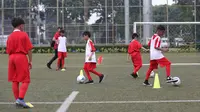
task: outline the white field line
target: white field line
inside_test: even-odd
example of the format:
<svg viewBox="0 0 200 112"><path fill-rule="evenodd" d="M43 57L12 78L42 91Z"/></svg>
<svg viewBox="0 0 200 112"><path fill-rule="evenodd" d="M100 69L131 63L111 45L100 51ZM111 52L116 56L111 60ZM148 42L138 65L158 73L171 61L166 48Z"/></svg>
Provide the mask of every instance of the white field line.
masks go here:
<svg viewBox="0 0 200 112"><path fill-rule="evenodd" d="M65 100L56 112L67 112L68 109L71 104L78 94L80 92L76 91L73 91Z"/></svg>
<svg viewBox="0 0 200 112"><path fill-rule="evenodd" d="M79 102L72 102L69 104L133 104L148 103L200 103L200 100L156 100L154 101L95 101ZM31 102L32 104L39 105L54 105L65 104L62 102ZM0 105L6 105L15 104L14 102L0 102ZM73 98L75 95L74 93ZM68 100L68 102L67 105L69 102Z"/></svg>

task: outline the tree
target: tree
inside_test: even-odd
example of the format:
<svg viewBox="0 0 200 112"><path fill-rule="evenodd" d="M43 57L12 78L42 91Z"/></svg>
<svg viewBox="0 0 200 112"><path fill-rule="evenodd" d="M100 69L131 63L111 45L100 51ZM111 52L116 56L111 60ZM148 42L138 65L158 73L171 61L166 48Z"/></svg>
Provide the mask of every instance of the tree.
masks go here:
<svg viewBox="0 0 200 112"><path fill-rule="evenodd" d="M196 12L192 11L194 10L194 9L195 4L193 3L195 3L194 0L176 0L178 1L177 5L189 5L194 8L190 8L192 9L190 10L194 13L189 12L192 14L193 14L191 17L193 17L193 21L194 19L194 15L196 13L196 20L199 21L200 21L200 8L199 3L200 5L200 0L195 0L197 5L199 6L196 6ZM199 45L200 43L200 25L196 25L196 33L197 31L196 38L197 36L196 41ZM199 47L200 49L200 46Z"/></svg>

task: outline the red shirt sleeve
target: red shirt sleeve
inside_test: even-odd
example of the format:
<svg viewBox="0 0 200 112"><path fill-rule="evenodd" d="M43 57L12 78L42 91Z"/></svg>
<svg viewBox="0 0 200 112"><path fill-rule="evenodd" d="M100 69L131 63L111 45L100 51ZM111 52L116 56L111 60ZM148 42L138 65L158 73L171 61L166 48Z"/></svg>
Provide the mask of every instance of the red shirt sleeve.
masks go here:
<svg viewBox="0 0 200 112"><path fill-rule="evenodd" d="M10 44L9 40L10 42L10 38L8 37L6 44L6 53L9 54L11 53Z"/></svg>
<svg viewBox="0 0 200 112"><path fill-rule="evenodd" d="M26 40L25 45L26 43L25 48L26 52L29 52L27 51L32 50L33 46L27 33L26 32L25 42Z"/></svg>
<svg viewBox="0 0 200 112"><path fill-rule="evenodd" d="M161 43L160 37L159 39L158 37L155 41L154 49L155 48L159 48Z"/></svg>
<svg viewBox="0 0 200 112"><path fill-rule="evenodd" d="M131 42L128 47L128 52L130 55L133 51L133 46L132 42Z"/></svg>
<svg viewBox="0 0 200 112"><path fill-rule="evenodd" d="M142 47L141 43L137 41L138 51L142 48Z"/></svg>
<svg viewBox="0 0 200 112"><path fill-rule="evenodd" d="M91 52L95 52L96 50L95 46L94 48L94 43L91 41L89 41L89 43L91 47Z"/></svg>
<svg viewBox="0 0 200 112"><path fill-rule="evenodd" d="M60 35L59 31L58 33L57 31L56 34L54 36L55 39L58 40L58 38Z"/></svg>

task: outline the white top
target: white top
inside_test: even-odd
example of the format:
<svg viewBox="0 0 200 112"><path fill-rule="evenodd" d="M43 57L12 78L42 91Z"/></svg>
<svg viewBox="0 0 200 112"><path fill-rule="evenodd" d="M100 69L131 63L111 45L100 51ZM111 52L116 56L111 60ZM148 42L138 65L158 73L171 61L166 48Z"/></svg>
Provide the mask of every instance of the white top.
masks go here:
<svg viewBox="0 0 200 112"><path fill-rule="evenodd" d="M156 49L156 48L160 48L161 40L160 36L159 36L156 34L154 34L149 42L150 50L150 60L157 60L163 58L164 56L161 51Z"/></svg>
<svg viewBox="0 0 200 112"><path fill-rule="evenodd" d="M58 52L67 52L66 46L67 47L66 45L67 43L67 38L65 37L60 36L58 39Z"/></svg>
<svg viewBox="0 0 200 112"><path fill-rule="evenodd" d="M85 61L86 63L91 62L92 63L96 63L96 57L95 53L96 49L95 50L94 43L91 41L93 40L88 39L86 44L85 51ZM90 61L89 58L90 57L93 52L92 58Z"/></svg>

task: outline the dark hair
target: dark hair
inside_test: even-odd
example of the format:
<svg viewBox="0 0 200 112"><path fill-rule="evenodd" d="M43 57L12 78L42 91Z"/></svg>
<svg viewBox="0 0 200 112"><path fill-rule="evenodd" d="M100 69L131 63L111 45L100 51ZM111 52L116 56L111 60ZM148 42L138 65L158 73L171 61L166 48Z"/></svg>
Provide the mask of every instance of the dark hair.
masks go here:
<svg viewBox="0 0 200 112"><path fill-rule="evenodd" d="M20 25L25 24L24 20L20 18L13 18L11 23L14 28L18 27Z"/></svg>
<svg viewBox="0 0 200 112"><path fill-rule="evenodd" d="M86 36L91 37L91 33L89 31L85 31L84 33L83 31L83 36Z"/></svg>
<svg viewBox="0 0 200 112"><path fill-rule="evenodd" d="M65 31L64 30L60 30L60 33L65 33Z"/></svg>
<svg viewBox="0 0 200 112"><path fill-rule="evenodd" d="M139 37L137 33L133 33L132 35L132 39L138 38Z"/></svg>
<svg viewBox="0 0 200 112"><path fill-rule="evenodd" d="M56 28L62 30L64 29L61 27Z"/></svg>
<svg viewBox="0 0 200 112"><path fill-rule="evenodd" d="M165 27L163 25L159 25L158 27L157 25L157 30L160 30L165 31Z"/></svg>

